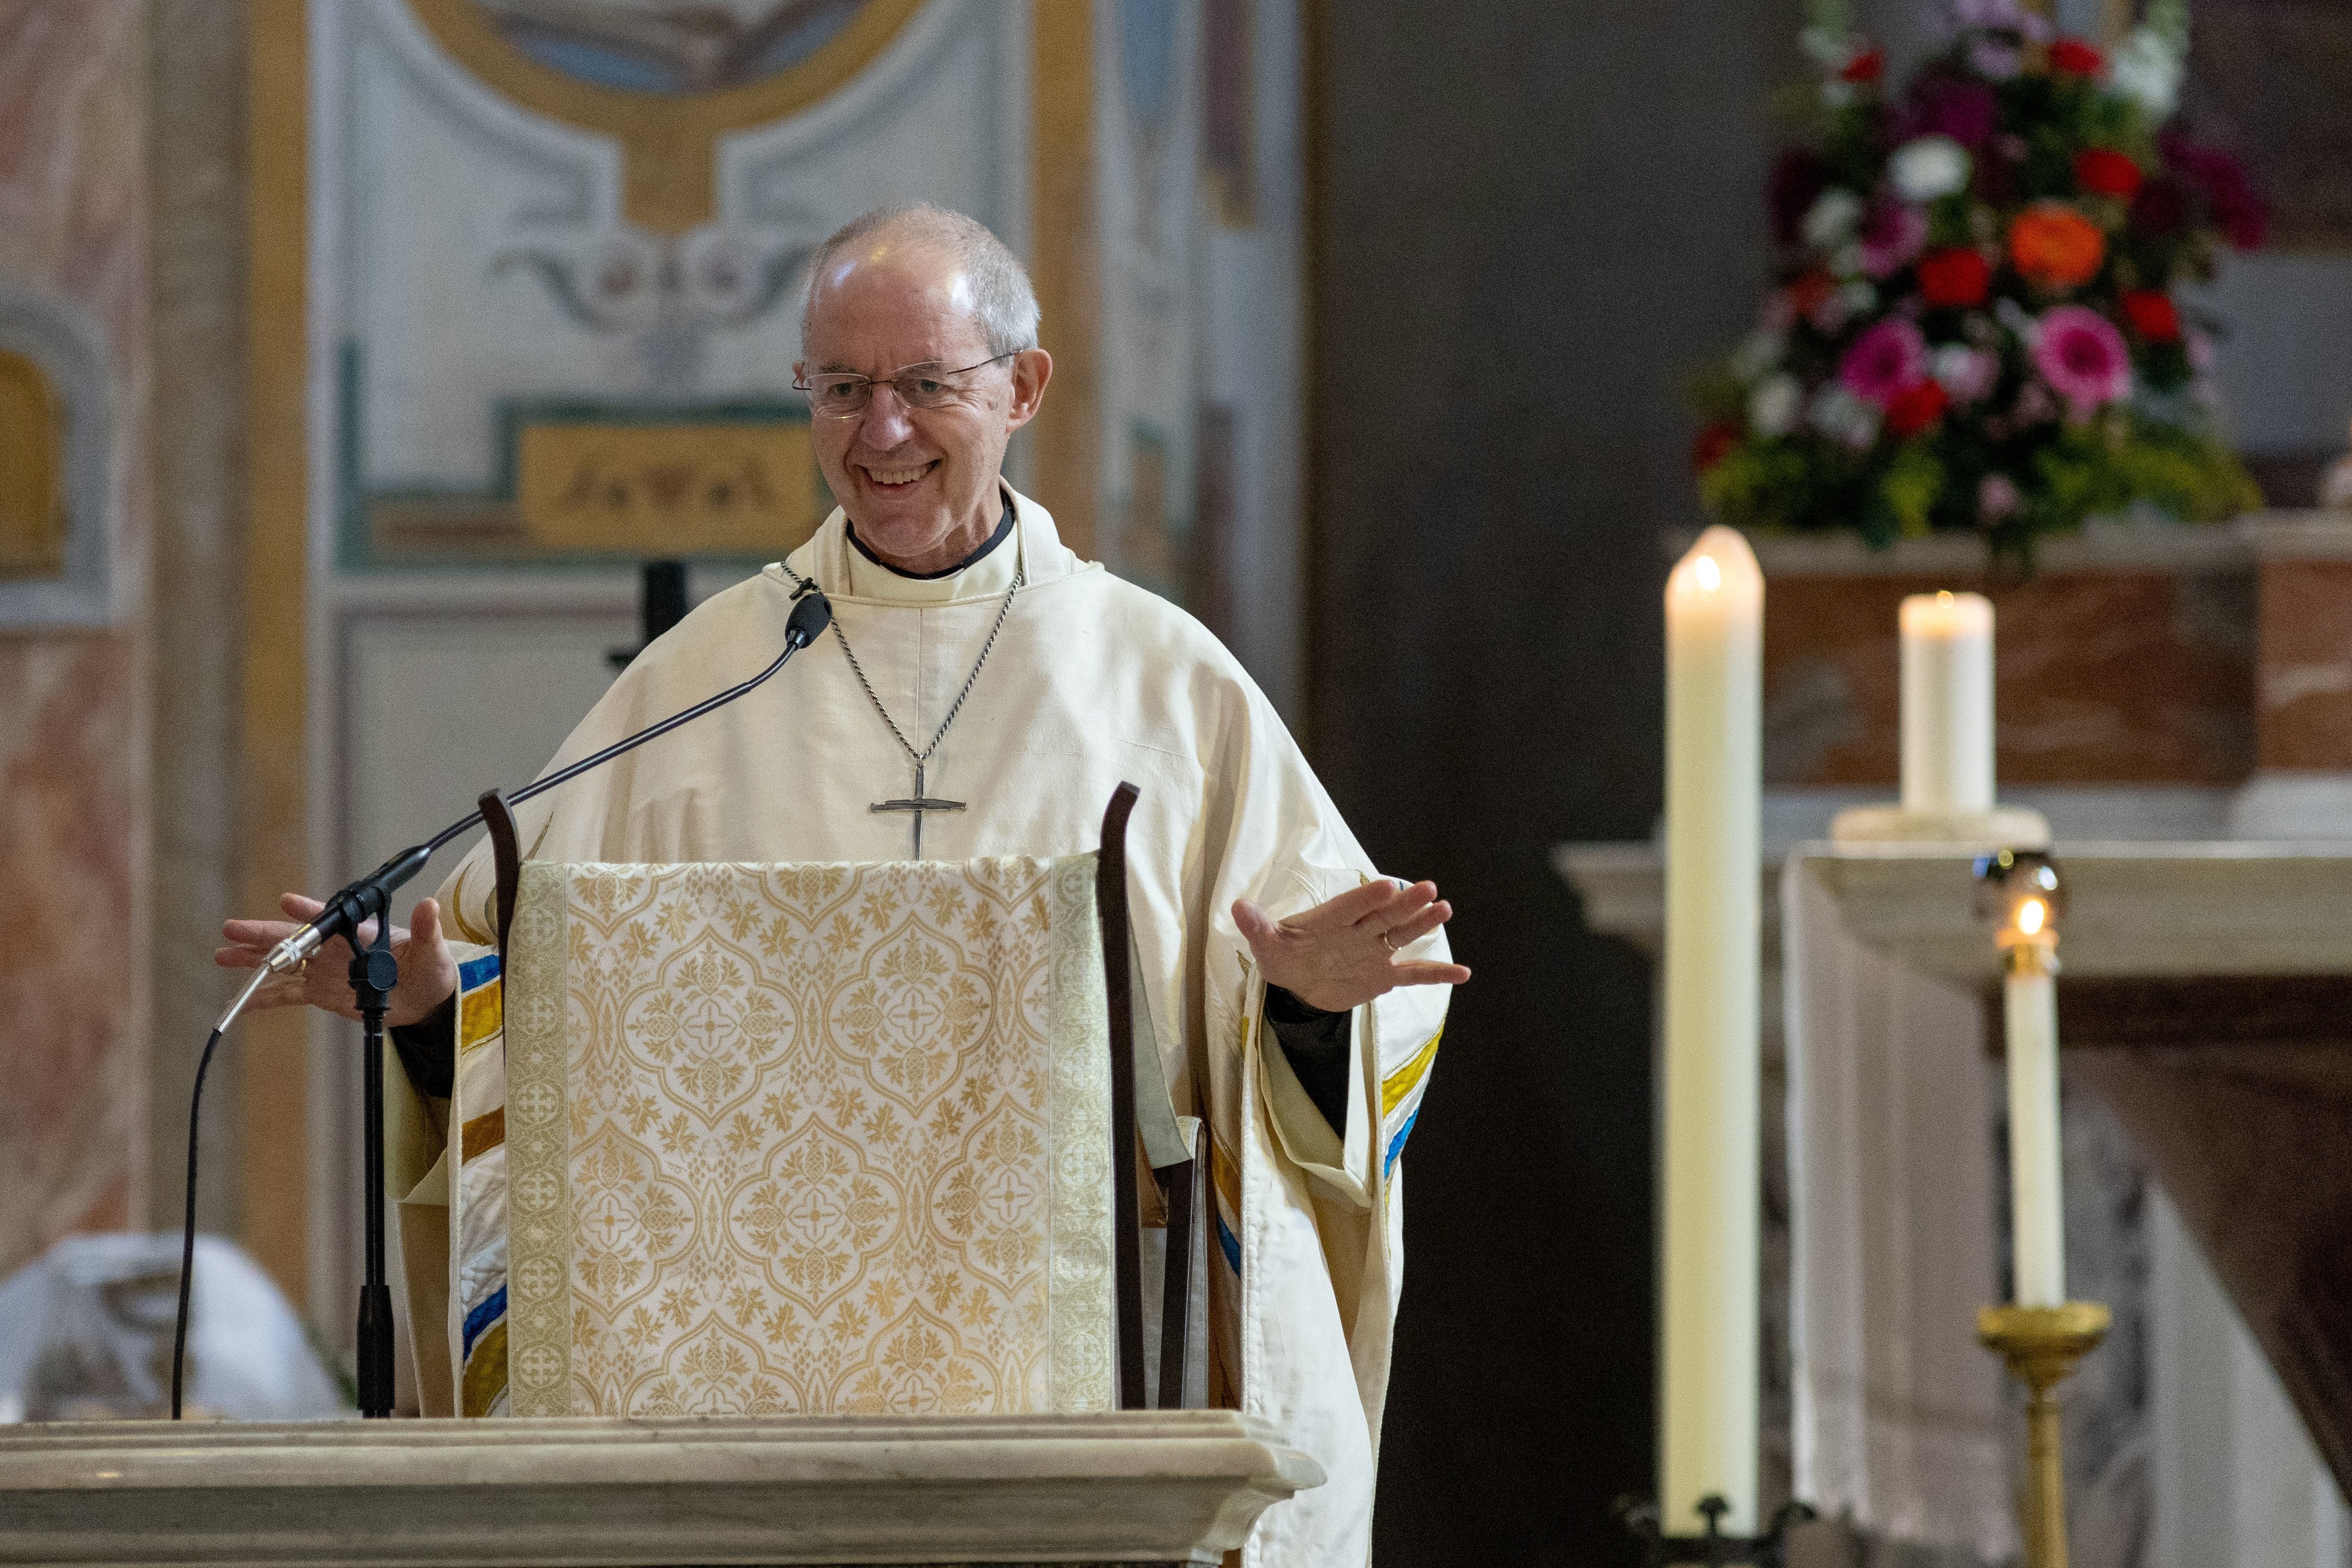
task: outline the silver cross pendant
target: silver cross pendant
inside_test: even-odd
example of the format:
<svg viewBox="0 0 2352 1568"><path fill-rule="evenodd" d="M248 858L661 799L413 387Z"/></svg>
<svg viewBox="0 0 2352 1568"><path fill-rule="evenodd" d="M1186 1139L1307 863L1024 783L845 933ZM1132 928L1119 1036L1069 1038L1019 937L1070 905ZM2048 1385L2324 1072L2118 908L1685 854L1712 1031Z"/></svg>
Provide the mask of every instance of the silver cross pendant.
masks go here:
<svg viewBox="0 0 2352 1568"><path fill-rule="evenodd" d="M922 859L922 830L925 813L965 811L966 802L928 797L925 793L925 765L919 761L915 765L912 797L883 801L869 805L869 813L908 813L912 815L912 858Z"/></svg>

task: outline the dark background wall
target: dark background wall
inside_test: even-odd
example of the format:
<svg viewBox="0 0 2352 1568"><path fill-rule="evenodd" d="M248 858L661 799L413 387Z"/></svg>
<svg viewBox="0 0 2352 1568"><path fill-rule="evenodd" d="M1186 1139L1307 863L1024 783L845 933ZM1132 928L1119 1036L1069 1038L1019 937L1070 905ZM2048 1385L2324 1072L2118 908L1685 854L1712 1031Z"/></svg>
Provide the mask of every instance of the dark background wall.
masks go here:
<svg viewBox="0 0 2352 1568"><path fill-rule="evenodd" d="M1694 426L1679 398L1687 374L1747 328L1769 265L1761 195L1773 143L1770 95L1797 73L1795 5L1739 0L1323 0L1314 41L1310 752L1328 785L1383 868L1435 879L1458 906L1454 949L1477 974L1455 997L1444 1055L1408 1155L1408 1275L1384 1442L1376 1557L1385 1567L1482 1562L1604 1563L1635 1559L1607 1510L1614 1496L1653 1489L1650 994L1647 965L1624 945L1589 935L1546 857L1559 840L1645 837L1660 804L1662 529L1699 521L1686 463Z"/></svg>

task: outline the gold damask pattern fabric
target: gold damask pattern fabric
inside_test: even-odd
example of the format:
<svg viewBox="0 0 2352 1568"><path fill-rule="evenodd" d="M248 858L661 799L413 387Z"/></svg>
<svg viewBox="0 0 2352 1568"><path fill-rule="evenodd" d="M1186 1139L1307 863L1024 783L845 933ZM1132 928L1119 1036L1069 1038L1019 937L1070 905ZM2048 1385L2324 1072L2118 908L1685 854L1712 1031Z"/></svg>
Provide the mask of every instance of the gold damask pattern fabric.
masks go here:
<svg viewBox="0 0 2352 1568"><path fill-rule="evenodd" d="M1108 1408L1112 1401L1108 1028L1094 903L1094 857L864 865L524 866L508 953L509 1376L516 1415L1011 1413Z"/></svg>

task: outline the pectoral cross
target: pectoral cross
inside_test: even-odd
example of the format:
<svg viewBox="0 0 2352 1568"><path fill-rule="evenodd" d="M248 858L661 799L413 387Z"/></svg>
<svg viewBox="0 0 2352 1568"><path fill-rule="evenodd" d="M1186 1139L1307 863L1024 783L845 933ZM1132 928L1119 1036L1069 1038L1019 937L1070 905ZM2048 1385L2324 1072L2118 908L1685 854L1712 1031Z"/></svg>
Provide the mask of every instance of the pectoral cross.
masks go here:
<svg viewBox="0 0 2352 1568"><path fill-rule="evenodd" d="M922 830L925 813L965 811L967 802L928 797L925 793L925 765L918 761L915 769L912 797L870 804L869 813L911 812L913 818L913 858L922 858Z"/></svg>

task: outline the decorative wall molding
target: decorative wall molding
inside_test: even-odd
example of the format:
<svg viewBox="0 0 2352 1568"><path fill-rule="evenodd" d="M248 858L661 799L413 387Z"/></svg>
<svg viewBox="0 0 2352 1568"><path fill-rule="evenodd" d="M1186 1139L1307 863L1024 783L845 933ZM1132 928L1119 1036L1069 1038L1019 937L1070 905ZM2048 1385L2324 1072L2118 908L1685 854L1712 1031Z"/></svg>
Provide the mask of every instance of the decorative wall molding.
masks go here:
<svg viewBox="0 0 2352 1568"><path fill-rule="evenodd" d="M0 284L0 352L20 356L45 375L56 401L55 451L50 455L63 510L64 534L54 574L0 577L0 630L108 626L121 618L121 508L109 437L115 417L110 403L109 352L102 327L83 307L59 295Z"/></svg>

